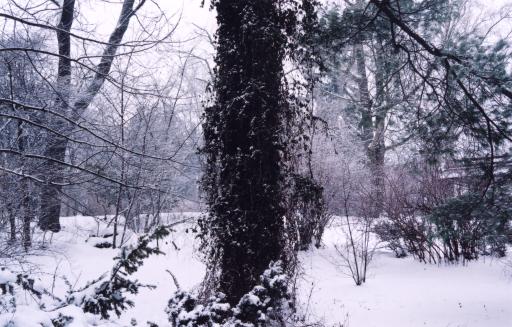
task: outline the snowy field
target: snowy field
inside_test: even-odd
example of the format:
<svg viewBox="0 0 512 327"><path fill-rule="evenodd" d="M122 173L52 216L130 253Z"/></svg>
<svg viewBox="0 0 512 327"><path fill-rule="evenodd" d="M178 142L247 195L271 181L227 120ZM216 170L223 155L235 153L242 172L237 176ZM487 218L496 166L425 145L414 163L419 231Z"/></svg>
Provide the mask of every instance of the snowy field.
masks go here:
<svg viewBox="0 0 512 327"><path fill-rule="evenodd" d="M417 327L421 326L442 327L512 327L512 269L508 267L507 259L486 258L466 265L433 265L420 263L410 257L398 259L389 251L378 251L370 268L366 284L357 287L339 266L339 260L333 245L342 238L338 230L330 230L325 233L325 248L311 251L301 256L304 274L302 291L312 296L303 296L303 300L310 305L310 320L323 321L326 325L333 326L367 327Z"/></svg>
<svg viewBox="0 0 512 327"><path fill-rule="evenodd" d="M300 284L300 300L309 322L341 327L417 327L421 326L444 327L512 327L512 269L507 266L508 259L483 259L465 266L443 265L424 265L410 258L398 259L385 250L378 251L370 268L367 282L362 286L356 286L340 267L333 245L342 241L343 237L339 229L332 228L327 230L324 242L326 247L301 253L302 272ZM148 320L162 326L169 326L164 309L175 288L168 269L176 276L182 288L191 289L201 281L205 269L196 250L197 241L190 229L193 223L183 223L160 247L167 255L150 257L135 276L141 282L158 286L155 290L144 289L134 298L135 307L128 310L118 319L107 322L93 318L77 321L72 326L130 326L136 321L138 326L145 326ZM27 257L22 269L39 277L41 283L50 288L58 295L63 296L67 288L64 277L77 288L111 269L113 257L118 250L95 248L94 244L103 240L89 236L97 233L97 224L92 217L62 217L63 231L55 235L47 251ZM18 312L13 316L0 316L0 326L9 320L17 321L17 326L36 327L45 317L33 315L33 301L29 296L19 300ZM184 219L182 214L168 216L169 221ZM103 226L99 234L109 232Z"/></svg>

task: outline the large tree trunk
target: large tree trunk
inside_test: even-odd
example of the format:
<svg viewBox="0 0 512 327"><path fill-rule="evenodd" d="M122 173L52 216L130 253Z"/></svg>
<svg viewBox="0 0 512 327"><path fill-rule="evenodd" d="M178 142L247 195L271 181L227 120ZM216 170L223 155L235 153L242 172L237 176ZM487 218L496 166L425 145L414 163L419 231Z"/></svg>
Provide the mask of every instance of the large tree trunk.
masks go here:
<svg viewBox="0 0 512 327"><path fill-rule="evenodd" d="M210 212L207 230L213 238L213 247L218 254L219 259L217 263L220 270L218 289L227 295L227 300L233 305L258 282L259 275L266 269L271 261L280 258L283 247L282 239L284 206L282 186L283 176L280 151L284 150L282 134L282 114L286 107L282 89L284 45L285 40L280 23L280 11L278 2L271 0L220 0L215 2L218 23L217 74L215 84L216 96L215 105L206 109L205 136L205 151L208 157L208 166L204 178Z"/></svg>
<svg viewBox="0 0 512 327"><path fill-rule="evenodd" d="M64 172L62 167L57 162L48 162L46 166L45 165L46 172L45 172L48 183L43 186L41 192L41 203L40 214L38 224L41 229L45 231L59 232L61 228L59 219L61 210L61 202L60 195L62 191L63 174ZM64 162L67 144L65 140L53 137L49 137L51 143L45 151L45 157Z"/></svg>

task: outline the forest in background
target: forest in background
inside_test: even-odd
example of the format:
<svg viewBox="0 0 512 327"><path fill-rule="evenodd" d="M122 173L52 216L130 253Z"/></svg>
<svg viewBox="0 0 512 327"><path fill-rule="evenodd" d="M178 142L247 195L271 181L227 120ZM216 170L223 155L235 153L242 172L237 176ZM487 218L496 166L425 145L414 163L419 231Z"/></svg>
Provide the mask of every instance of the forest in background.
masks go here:
<svg viewBox="0 0 512 327"><path fill-rule="evenodd" d="M72 305L106 320L131 305L124 295L144 286L129 277L143 264L143 259L160 252L158 243L170 234L178 222L168 222L167 213L179 211L202 212L192 226L207 273L197 290L181 290L169 295L168 320L173 326L224 326L302 325L291 312L301 311L295 306L293 282L300 270L300 251L323 247L323 235L334 221L344 223L347 242L335 248L355 285L363 285L379 240L397 257L410 256L425 264L465 264L483 257L504 258L512 242L512 77L510 59L512 5L482 11L474 0L348 0L335 3L311 0L214 0L196 4L216 17L215 33L201 20L187 25L183 11L174 11L158 1L120 0L118 3L69 0L0 1L0 256L12 271L25 257L51 247L54 235L62 232L62 216L93 216L98 222L99 248L120 249L111 276L102 276L63 298L54 299L55 310ZM16 288L37 296L52 296L48 288L39 291L25 274L12 273L0 280L0 292L10 300L0 300L0 314L15 311ZM74 320L61 313L51 321L54 326L68 326ZM108 227L108 234L99 235L100 224ZM135 232L140 238L134 243L130 235Z"/></svg>

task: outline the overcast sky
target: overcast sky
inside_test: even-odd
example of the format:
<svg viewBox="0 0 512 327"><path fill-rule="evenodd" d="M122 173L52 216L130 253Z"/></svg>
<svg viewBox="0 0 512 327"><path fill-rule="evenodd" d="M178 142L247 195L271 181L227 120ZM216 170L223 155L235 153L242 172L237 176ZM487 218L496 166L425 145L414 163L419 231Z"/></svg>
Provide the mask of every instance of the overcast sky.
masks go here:
<svg viewBox="0 0 512 327"><path fill-rule="evenodd" d="M154 0L167 16L170 17L172 22L181 21L175 35L180 38L188 38L196 30L195 26L199 26L207 30L212 33L215 31L215 13L209 9L209 1L205 0L205 7L201 6L201 0ZM107 33L112 30L118 15L120 9L120 5L115 5L110 1L96 0L79 1L82 13L86 13L87 21L97 27L97 31L107 36ZM512 5L512 0L473 0L474 4L472 10L475 16L483 12L496 11L505 5ZM156 11L155 5L148 1L142 14L149 14ZM332 0L323 0L324 3L333 2ZM0 2L5 1L9 0L0 0Z"/></svg>

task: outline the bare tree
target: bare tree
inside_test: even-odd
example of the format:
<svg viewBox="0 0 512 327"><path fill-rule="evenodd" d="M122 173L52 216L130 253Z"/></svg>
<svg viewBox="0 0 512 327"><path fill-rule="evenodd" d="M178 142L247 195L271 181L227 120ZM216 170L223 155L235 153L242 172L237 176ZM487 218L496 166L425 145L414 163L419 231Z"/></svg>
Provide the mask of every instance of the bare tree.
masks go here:
<svg viewBox="0 0 512 327"><path fill-rule="evenodd" d="M143 5L145 1L141 1L135 6L135 0L125 0L115 28L112 32L104 49L99 63L93 68L94 76L84 90L79 92L75 100L71 104L71 76L72 70L70 57L71 53L71 37L70 30L74 20L74 14L75 0L64 0L61 10L60 22L57 26L57 37L59 53L59 58L57 80L57 93L56 106L58 112L69 116L76 122L97 94L104 83L109 73L116 54L131 19ZM62 187L62 168L57 162L64 162L68 145L68 139L52 136L45 151L44 155L55 160L48 163L48 169L55 175L50 179L55 185L44 186L41 196L41 211L39 225L42 229L56 232L60 230L59 218L61 209L60 194ZM56 120L56 131L66 135L70 132L68 126L61 120Z"/></svg>
<svg viewBox="0 0 512 327"><path fill-rule="evenodd" d="M192 50L175 49L179 41L171 40L180 18L173 25L156 4L134 0L123 1L118 7L120 11L117 22L107 41L102 41L83 24L87 10L71 0L60 3L43 0L46 10L39 11L30 6L20 8L10 1L1 6L0 16L7 22L1 33L0 56L8 61L0 68L8 71L10 62L13 72L11 88L9 78L1 79L3 90L15 90L0 94L0 128L8 129L0 149L2 186L20 182L23 196L17 199L13 188L9 187L1 198L2 227L9 226L13 242L18 233L23 236L26 246L30 246L31 221L38 217L41 229L56 232L60 229L59 214L115 215L115 246L125 242L126 228L147 229L159 222L161 210L168 210L180 201L198 201L197 186L200 162L196 153L200 136L201 97L209 78L207 59L201 58ZM22 36L28 40L24 43L7 42ZM26 85L38 85L30 90L18 87L22 82ZM132 29L128 28L136 15L137 19ZM24 71L17 69L23 61ZM51 24L56 17L59 24ZM129 40L123 41L125 34Z"/></svg>

